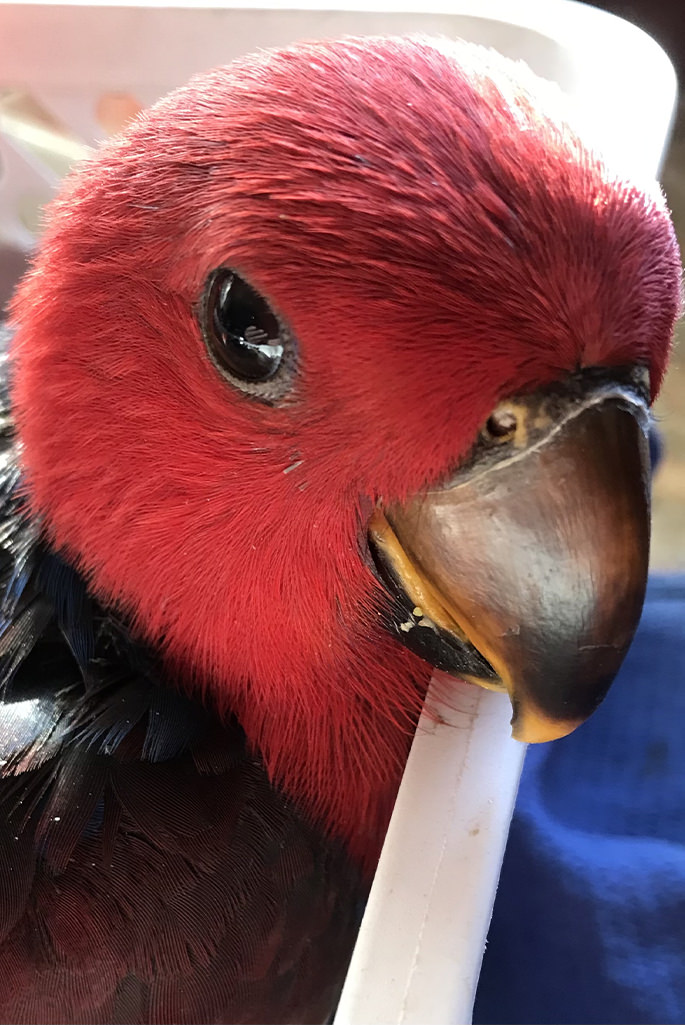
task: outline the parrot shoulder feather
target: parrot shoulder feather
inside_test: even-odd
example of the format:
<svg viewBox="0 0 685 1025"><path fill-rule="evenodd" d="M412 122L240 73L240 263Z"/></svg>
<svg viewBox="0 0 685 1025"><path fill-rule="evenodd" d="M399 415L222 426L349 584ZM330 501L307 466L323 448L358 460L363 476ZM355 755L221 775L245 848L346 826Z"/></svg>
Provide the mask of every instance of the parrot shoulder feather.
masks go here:
<svg viewBox="0 0 685 1025"><path fill-rule="evenodd" d="M50 545L25 509L6 381L0 381L0 971L0 1020L16 1022L322 1022L332 1011L354 940L366 888L341 844L326 837L273 786L234 718L218 719L211 710L169 683L154 652L135 640L123 619L94 599L82 577Z"/></svg>

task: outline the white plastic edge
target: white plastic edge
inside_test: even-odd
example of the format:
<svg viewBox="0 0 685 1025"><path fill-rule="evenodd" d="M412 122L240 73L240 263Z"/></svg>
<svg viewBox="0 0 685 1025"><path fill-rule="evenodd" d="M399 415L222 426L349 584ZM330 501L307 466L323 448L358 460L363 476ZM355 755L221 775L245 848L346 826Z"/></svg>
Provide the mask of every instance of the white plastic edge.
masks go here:
<svg viewBox="0 0 685 1025"><path fill-rule="evenodd" d="M424 712L415 736L335 1020L335 1025L440 1025L470 1022L476 987L525 749L509 736L510 704L507 696L456 682L449 708L438 701L434 681L426 704L445 719L441 723Z"/></svg>

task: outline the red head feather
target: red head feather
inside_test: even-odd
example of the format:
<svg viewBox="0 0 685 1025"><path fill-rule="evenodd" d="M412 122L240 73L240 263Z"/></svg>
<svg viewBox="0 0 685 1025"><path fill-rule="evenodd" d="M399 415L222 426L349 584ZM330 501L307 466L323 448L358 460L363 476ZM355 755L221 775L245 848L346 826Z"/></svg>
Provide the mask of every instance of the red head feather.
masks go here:
<svg viewBox="0 0 685 1025"><path fill-rule="evenodd" d="M555 110L554 92L522 68L475 47L438 41L368 39L299 47L246 59L203 76L164 99L78 171L54 206L41 251L14 307L17 334L13 392L31 498L53 539L84 567L98 592L126 608L145 637L162 646L170 669L192 676L222 708L235 710L274 777L363 852L371 815L382 829L430 670L378 629L378 586L359 554L366 514L374 497L401 498L444 474L464 455L497 400L591 366L644 362L658 388L678 307L680 267L672 229L662 202L614 179L575 139ZM245 397L218 375L207 357L196 314L208 272L222 264L235 268L267 297L297 338L299 361L293 393L281 406L270 407Z"/></svg>

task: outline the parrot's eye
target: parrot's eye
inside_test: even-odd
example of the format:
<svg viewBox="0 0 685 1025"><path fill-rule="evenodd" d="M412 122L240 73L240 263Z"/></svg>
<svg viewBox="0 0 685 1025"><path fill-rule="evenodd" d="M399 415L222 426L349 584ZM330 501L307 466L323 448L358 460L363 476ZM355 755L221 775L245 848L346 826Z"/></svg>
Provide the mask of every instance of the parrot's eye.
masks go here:
<svg viewBox="0 0 685 1025"><path fill-rule="evenodd" d="M237 273L229 268L218 268L210 274L202 299L200 313L203 336L212 361L219 371L241 390L255 397L271 403L283 398L292 383L293 357L293 342L288 332L265 298Z"/></svg>

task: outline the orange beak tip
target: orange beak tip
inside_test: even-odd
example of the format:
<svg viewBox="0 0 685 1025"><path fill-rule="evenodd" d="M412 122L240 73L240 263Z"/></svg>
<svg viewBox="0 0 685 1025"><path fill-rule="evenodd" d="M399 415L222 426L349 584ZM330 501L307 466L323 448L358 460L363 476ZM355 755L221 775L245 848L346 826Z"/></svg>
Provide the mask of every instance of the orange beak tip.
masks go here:
<svg viewBox="0 0 685 1025"><path fill-rule="evenodd" d="M565 737L574 731L584 720L556 720L549 718L533 707L523 707L516 703L511 722L513 739L523 743L544 743Z"/></svg>

